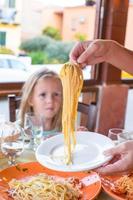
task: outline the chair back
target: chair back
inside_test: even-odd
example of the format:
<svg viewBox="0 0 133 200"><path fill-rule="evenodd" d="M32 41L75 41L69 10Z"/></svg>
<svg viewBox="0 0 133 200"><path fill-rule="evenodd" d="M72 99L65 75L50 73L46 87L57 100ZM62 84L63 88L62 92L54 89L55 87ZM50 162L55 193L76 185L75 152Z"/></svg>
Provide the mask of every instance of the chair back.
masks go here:
<svg viewBox="0 0 133 200"><path fill-rule="evenodd" d="M96 121L97 108L96 103L94 103L86 104L82 102L78 102L78 112L82 113L81 114L80 119L80 125L83 126L87 127L89 131L95 131Z"/></svg>
<svg viewBox="0 0 133 200"><path fill-rule="evenodd" d="M21 100L21 97L19 96L14 95L16 94L11 94L9 95L8 96L9 113L9 120L12 122L16 121L17 111L19 108Z"/></svg>

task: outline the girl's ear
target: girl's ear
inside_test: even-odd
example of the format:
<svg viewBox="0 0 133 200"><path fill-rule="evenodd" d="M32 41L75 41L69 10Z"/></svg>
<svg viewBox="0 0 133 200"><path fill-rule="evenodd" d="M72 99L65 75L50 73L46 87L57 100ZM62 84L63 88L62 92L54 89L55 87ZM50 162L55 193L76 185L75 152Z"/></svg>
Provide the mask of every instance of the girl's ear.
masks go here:
<svg viewBox="0 0 133 200"><path fill-rule="evenodd" d="M28 103L32 108L33 104L32 97L29 97L28 102Z"/></svg>

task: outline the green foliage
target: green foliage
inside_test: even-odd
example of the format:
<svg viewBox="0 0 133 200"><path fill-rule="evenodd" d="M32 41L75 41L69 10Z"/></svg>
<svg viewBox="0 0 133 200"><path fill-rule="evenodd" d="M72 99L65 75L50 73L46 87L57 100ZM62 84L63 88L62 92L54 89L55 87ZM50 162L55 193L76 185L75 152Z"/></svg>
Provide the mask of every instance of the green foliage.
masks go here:
<svg viewBox="0 0 133 200"><path fill-rule="evenodd" d="M32 57L32 64L54 64L67 62L69 59L69 53L72 48L74 44L74 42L65 42L59 41L52 39L51 38L47 36L43 36L43 37L36 38L31 40L21 44L21 49L25 50L28 54L28 55Z"/></svg>
<svg viewBox="0 0 133 200"><path fill-rule="evenodd" d="M47 55L45 54L43 53L45 52L39 51L35 52L34 50L32 53L31 51L28 55L32 58L32 64L43 64L45 59L47 59Z"/></svg>
<svg viewBox="0 0 133 200"><path fill-rule="evenodd" d="M20 49L25 50L27 52L37 51L41 51L44 50L49 43L53 41L52 40L50 37L46 36L42 36L38 37L28 40L24 42L20 45Z"/></svg>
<svg viewBox="0 0 133 200"><path fill-rule="evenodd" d="M75 36L76 40L81 41L83 41L87 40L87 35L85 34L80 33L76 33Z"/></svg>
<svg viewBox="0 0 133 200"><path fill-rule="evenodd" d="M57 41L58 42L51 43L47 46L46 50L49 60L53 60L52 61L56 59L58 62L59 63L63 63L68 61L69 59L69 53L74 44L75 43Z"/></svg>
<svg viewBox="0 0 133 200"><path fill-rule="evenodd" d="M0 54L9 54L14 55L14 52L12 50L5 47L0 47Z"/></svg>
<svg viewBox="0 0 133 200"><path fill-rule="evenodd" d="M48 27L44 28L42 33L44 34L42 35L46 35L56 40L61 40L61 35L58 29L55 28L50 26L46 26Z"/></svg>

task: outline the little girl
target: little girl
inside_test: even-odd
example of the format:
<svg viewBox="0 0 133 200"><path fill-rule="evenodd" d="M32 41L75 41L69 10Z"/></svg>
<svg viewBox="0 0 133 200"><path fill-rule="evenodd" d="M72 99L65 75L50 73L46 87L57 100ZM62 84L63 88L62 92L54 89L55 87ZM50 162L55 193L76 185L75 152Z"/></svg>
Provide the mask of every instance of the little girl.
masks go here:
<svg viewBox="0 0 133 200"><path fill-rule="evenodd" d="M22 97L19 114L20 123L23 127L24 125L24 120L26 113L32 112L36 117L37 119L42 118L43 120L43 125L44 129L47 133L48 134L52 136L53 135L57 132L61 132L61 122L62 102L62 85L60 79L56 73L47 69L41 69L32 74L24 85L23 89L22 90Z"/></svg>

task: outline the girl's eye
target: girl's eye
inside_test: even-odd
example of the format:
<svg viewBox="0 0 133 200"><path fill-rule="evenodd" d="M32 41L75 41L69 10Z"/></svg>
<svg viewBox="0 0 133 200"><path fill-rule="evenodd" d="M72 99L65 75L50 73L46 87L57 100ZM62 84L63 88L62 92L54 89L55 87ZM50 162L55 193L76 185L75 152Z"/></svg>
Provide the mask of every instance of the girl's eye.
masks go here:
<svg viewBox="0 0 133 200"><path fill-rule="evenodd" d="M45 97L46 95L46 93L43 93L38 96Z"/></svg>
<svg viewBox="0 0 133 200"><path fill-rule="evenodd" d="M60 98L61 94L62 93L55 93L52 95L58 97L59 96Z"/></svg>

